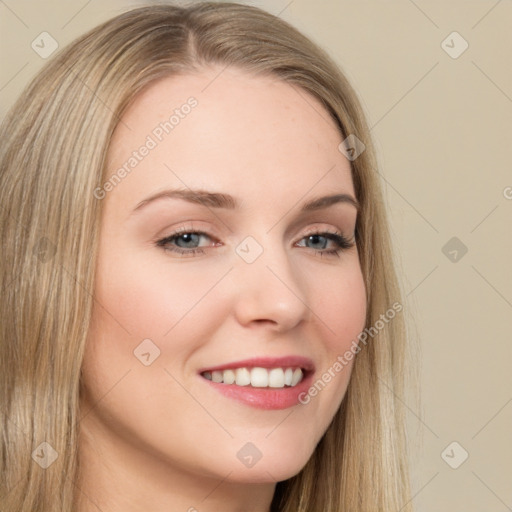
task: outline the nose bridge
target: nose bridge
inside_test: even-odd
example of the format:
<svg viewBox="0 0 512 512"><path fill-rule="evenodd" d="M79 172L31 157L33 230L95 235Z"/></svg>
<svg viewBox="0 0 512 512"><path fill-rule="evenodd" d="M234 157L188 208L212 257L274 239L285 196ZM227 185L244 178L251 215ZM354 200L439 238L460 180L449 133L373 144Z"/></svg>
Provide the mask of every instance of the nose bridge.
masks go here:
<svg viewBox="0 0 512 512"><path fill-rule="evenodd" d="M237 293L235 303L235 311L241 323L246 323L256 320L265 320L272 321L284 328L290 328L304 319L308 311L305 282L300 278L300 273L293 265L293 261L290 257L290 252L284 245L277 232L268 234L263 228L258 234L246 236L236 248L237 258L232 278L236 280Z"/></svg>

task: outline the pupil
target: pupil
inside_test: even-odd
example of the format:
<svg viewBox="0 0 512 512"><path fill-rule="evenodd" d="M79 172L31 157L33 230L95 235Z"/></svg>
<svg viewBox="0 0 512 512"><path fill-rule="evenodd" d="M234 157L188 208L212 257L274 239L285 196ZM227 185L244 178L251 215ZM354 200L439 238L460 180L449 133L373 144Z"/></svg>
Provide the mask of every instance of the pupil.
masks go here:
<svg viewBox="0 0 512 512"><path fill-rule="evenodd" d="M322 235L314 234L316 235L310 235L309 238L314 243L318 243L318 238L324 238L320 236Z"/></svg>
<svg viewBox="0 0 512 512"><path fill-rule="evenodd" d="M196 237L199 235L190 233L188 234L181 235L181 238L184 239L186 244L190 244L192 242L198 242L192 237Z"/></svg>

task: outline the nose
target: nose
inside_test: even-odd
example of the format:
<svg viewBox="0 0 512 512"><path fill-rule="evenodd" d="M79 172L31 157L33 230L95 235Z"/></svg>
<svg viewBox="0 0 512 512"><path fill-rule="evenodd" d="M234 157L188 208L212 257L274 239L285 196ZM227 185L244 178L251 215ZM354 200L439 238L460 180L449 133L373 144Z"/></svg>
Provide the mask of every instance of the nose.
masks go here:
<svg viewBox="0 0 512 512"><path fill-rule="evenodd" d="M251 264L242 257L237 258L237 262L231 276L234 289L233 300L234 314L241 325L248 326L253 323L271 325L274 330L283 332L293 328L308 318L311 313L308 304L306 281L303 275L291 259L282 244L269 242L262 247L263 251ZM255 246L250 248L255 251Z"/></svg>

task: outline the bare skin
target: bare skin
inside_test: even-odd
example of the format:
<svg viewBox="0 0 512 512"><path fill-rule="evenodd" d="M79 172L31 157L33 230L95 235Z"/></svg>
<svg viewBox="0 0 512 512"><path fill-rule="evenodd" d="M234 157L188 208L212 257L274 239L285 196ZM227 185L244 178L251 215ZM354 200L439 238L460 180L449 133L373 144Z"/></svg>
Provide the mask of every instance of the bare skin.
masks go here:
<svg viewBox="0 0 512 512"><path fill-rule="evenodd" d="M227 69L211 82L221 69L211 68L192 75L165 78L143 92L125 114L114 135L109 154L109 175L121 168L150 135L157 143L133 169L105 194L94 296L96 300L83 369L84 385L81 451L83 474L80 487L85 497L81 512L187 511L268 512L276 483L294 476L304 467L340 405L348 385L353 361L308 403L274 411L256 408L220 394L199 371L207 367L257 357L303 356L314 362L315 380L328 370L364 327L366 294L356 245L330 255L327 251L337 249L336 241L321 235L310 239L311 233L339 233L352 241L358 212L350 202L340 202L316 211L299 212L303 202L337 193L355 196L349 162L337 148L343 138L317 99L275 78L253 76L237 69ZM176 198L162 198L140 205L144 200L163 191L177 188L205 190L229 194L239 202L239 209L208 207ZM154 129L192 96L198 101L170 132L157 139ZM257 243L246 247L263 250L256 260L248 264L235 249L249 236ZM249 468L236 454L249 442L262 454L256 464ZM159 356L146 366L134 353L145 339L146 363L159 351ZM202 231L208 234L157 243L178 232L182 234ZM177 250L201 252L180 254Z"/></svg>

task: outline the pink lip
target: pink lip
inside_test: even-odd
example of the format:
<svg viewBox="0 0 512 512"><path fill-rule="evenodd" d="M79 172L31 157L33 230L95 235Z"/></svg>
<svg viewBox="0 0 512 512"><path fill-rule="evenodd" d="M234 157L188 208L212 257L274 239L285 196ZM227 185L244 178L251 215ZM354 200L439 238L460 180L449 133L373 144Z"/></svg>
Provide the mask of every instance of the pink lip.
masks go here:
<svg viewBox="0 0 512 512"><path fill-rule="evenodd" d="M257 367L268 368L278 367L285 368L302 368L305 373L302 381L294 387L276 388L256 388L249 386L239 386L232 384L215 383L202 377L204 382L227 397L255 408L267 410L285 409L297 405L301 394L306 393L312 382L314 373L314 366L311 360L300 356L291 356L278 358L256 358L234 362L203 369L200 373L207 371L217 371L244 367L249 368Z"/></svg>
<svg viewBox="0 0 512 512"><path fill-rule="evenodd" d="M201 369L198 373L202 373L206 371L218 371L230 369L243 368L243 367L250 368L256 367L269 368L279 367L282 368L301 368L309 372L314 371L314 367L313 363L310 359L300 356L287 356L278 358L264 357L254 358L237 361L211 367Z"/></svg>

